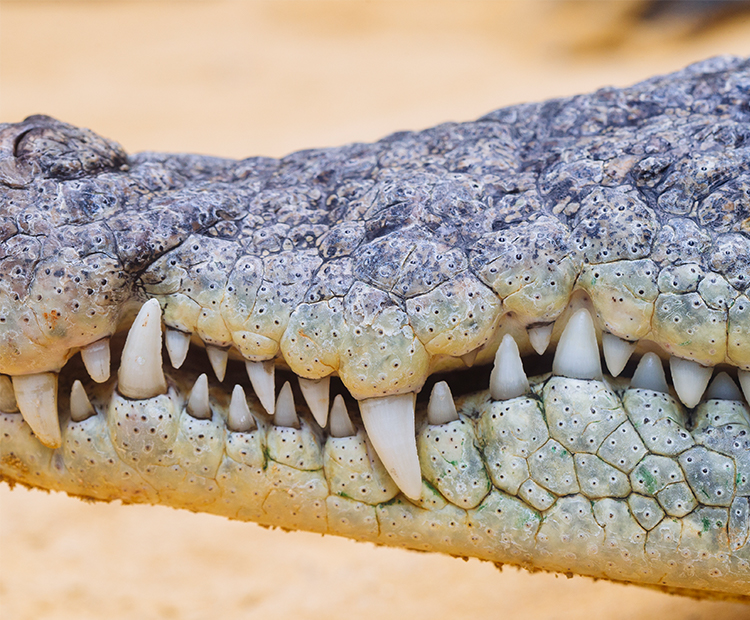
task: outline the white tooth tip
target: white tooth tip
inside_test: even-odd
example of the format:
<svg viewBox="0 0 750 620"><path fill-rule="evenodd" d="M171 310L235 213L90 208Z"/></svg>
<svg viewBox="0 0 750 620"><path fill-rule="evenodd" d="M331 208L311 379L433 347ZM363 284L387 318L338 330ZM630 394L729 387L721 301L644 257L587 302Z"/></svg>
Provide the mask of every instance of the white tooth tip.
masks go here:
<svg viewBox="0 0 750 620"><path fill-rule="evenodd" d="M225 376L228 358L228 350L223 349L208 345L210 346L206 346L206 350L210 363L219 382L223 381Z"/></svg>
<svg viewBox="0 0 750 620"><path fill-rule="evenodd" d="M96 413L92 405L80 380L75 380L71 390L70 401L70 407L71 419L75 422L80 422L94 416Z"/></svg>
<svg viewBox="0 0 750 620"><path fill-rule="evenodd" d="M295 406L291 385L287 380L282 387L277 398L274 417L274 425L294 428L300 428L299 420L297 416Z"/></svg>
<svg viewBox="0 0 750 620"><path fill-rule="evenodd" d="M473 366L475 362L480 349L479 347L461 356L461 358L465 365L469 368Z"/></svg>
<svg viewBox="0 0 750 620"><path fill-rule="evenodd" d="M189 350L191 335L172 328L167 328L165 335L166 348L173 368L177 369L181 367L185 360Z"/></svg>
<svg viewBox="0 0 750 620"><path fill-rule="evenodd" d="M110 342L109 338L105 338L87 346L81 350L81 356L84 364L89 374L94 381L98 383L102 383L108 380L110 376Z"/></svg>
<svg viewBox="0 0 750 620"><path fill-rule="evenodd" d="M61 446L61 434L58 416L57 403L57 374L48 372L39 374L16 376L12 377L16 400L19 408L24 419L41 443L50 448L57 448Z"/></svg>
<svg viewBox="0 0 750 620"><path fill-rule="evenodd" d="M428 405L427 414L428 423L434 425L440 425L449 423L458 420L458 416L452 394L446 381L442 381L434 384L430 397Z"/></svg>
<svg viewBox="0 0 750 620"><path fill-rule="evenodd" d="M273 360L269 360L260 362L246 361L246 370L251 383L256 394L262 405L269 415L274 415L275 399L275 389L274 378L275 368Z"/></svg>
<svg viewBox="0 0 750 620"><path fill-rule="evenodd" d="M738 370L738 378L741 388L746 400L750 403L750 371L744 370Z"/></svg>
<svg viewBox="0 0 750 620"><path fill-rule="evenodd" d="M538 355L542 355L547 349L549 345L554 325L552 322L551 324L540 325L528 328L527 331L530 343Z"/></svg>
<svg viewBox="0 0 750 620"><path fill-rule="evenodd" d="M529 383L523 367L519 351L514 338L509 334L505 334L496 353L494 366L490 378L490 390L493 400L508 400L525 394L529 389Z"/></svg>
<svg viewBox="0 0 750 620"><path fill-rule="evenodd" d="M703 366L694 361L672 356L670 359L670 366L673 384L676 392L681 401L689 408L693 408L699 403L713 372L713 368Z"/></svg>
<svg viewBox="0 0 750 620"><path fill-rule="evenodd" d="M603 352L608 371L614 377L618 377L629 360L637 345L637 342L633 342L627 341L605 331L602 335Z"/></svg>
<svg viewBox="0 0 750 620"><path fill-rule="evenodd" d="M142 306L129 332L123 349L118 376L118 390L123 396L133 399L148 399L167 392L167 386L162 367L161 346L161 311L159 303L156 299L151 299Z"/></svg>
<svg viewBox="0 0 750 620"><path fill-rule="evenodd" d="M7 375L0 375L0 411L7 413L19 412L11 380Z"/></svg>
<svg viewBox="0 0 750 620"><path fill-rule="evenodd" d="M331 436L340 438L352 436L356 434L356 430L350 419L347 408L343 396L339 394L334 399L330 414L330 432Z"/></svg>
<svg viewBox="0 0 750 620"><path fill-rule="evenodd" d="M742 393L733 380L726 372L721 372L713 379L708 388L705 395L705 400L714 399L736 401L743 401Z"/></svg>
<svg viewBox="0 0 750 620"><path fill-rule="evenodd" d="M415 429L415 394L409 393L359 401L360 410L365 429L376 452L395 483L408 498L415 500L420 499L422 486L420 465L417 453Z"/></svg>
<svg viewBox="0 0 750 620"><path fill-rule="evenodd" d="M236 432L248 432L257 428L255 421L250 412L247 402L244 390L240 385L235 385L233 389L227 420L227 425L230 430Z"/></svg>
<svg viewBox="0 0 750 620"><path fill-rule="evenodd" d="M322 428L326 426L328 416L328 412L330 393L330 377L313 380L300 377L299 382L300 389L315 420Z"/></svg>
<svg viewBox="0 0 750 620"><path fill-rule="evenodd" d="M580 309L571 316L560 338L554 357L552 371L553 375L579 379L591 379L602 380L602 374L600 357L593 320L588 310Z"/></svg>
<svg viewBox="0 0 750 620"><path fill-rule="evenodd" d="M668 394L669 390L661 360L658 355L652 352L647 352L641 359L638 364L630 384L630 388L648 390Z"/></svg>
<svg viewBox="0 0 750 620"><path fill-rule="evenodd" d="M209 391L207 374L203 373L196 380L189 396L186 408L189 414L195 418L200 419L210 419L212 415L209 402Z"/></svg>

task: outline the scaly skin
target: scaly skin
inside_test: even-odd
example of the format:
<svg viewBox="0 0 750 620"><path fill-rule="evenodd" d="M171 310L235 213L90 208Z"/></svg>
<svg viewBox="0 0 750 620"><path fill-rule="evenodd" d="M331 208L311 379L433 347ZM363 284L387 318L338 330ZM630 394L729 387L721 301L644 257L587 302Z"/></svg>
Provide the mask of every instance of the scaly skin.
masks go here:
<svg viewBox="0 0 750 620"><path fill-rule="evenodd" d="M556 322L553 341L559 336L571 298L594 308L598 329L704 365L750 368L750 265L748 163L750 61L724 57L625 89L499 110L473 123L443 125L423 132L394 134L378 143L296 153L280 160L253 158L238 162L197 156L149 154L127 156L117 144L43 116L0 127L0 372L14 376L60 370L81 347L114 334L140 300L157 298L165 324L248 361L272 361L309 380L336 374L354 400L419 391L433 372L448 371L460 384L461 357L478 351L477 363L490 362L503 334L512 333L525 356L532 353L526 328ZM98 414L78 423L69 418L70 384L86 375L74 359L60 374L61 449L43 447L17 412L0 414L0 476L6 480L103 500L162 503L285 527L333 533L365 540L661 587L698 595L750 599L750 409L741 401L707 400L689 412L671 395L631 388L623 381L537 376L528 395L498 402L481 390L458 398L459 421L437 426L427 424L418 407L417 437L423 480L422 498L411 503L397 489L360 431L353 437L335 438L316 426L303 407L301 429L275 426L253 397L249 402L259 429L244 434L227 429L228 385L248 382L233 375L212 386L212 419L196 420L183 406L202 365L199 361L167 373L170 391L154 398L133 401L118 393L114 379L100 386L84 381Z"/></svg>

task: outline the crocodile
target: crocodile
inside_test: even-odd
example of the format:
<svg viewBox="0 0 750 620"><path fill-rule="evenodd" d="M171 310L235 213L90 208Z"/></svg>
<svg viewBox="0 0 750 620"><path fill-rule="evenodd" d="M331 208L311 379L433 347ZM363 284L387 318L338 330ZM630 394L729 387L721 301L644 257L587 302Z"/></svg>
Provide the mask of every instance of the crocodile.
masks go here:
<svg viewBox="0 0 750 620"><path fill-rule="evenodd" d="M750 600L750 59L720 56L630 87L500 109L475 121L393 134L377 142L303 151L285 157L236 160L188 154L127 153L115 142L44 115L0 127L0 480L96 500L162 504L288 529L301 529L389 545L647 586L690 596Z"/></svg>

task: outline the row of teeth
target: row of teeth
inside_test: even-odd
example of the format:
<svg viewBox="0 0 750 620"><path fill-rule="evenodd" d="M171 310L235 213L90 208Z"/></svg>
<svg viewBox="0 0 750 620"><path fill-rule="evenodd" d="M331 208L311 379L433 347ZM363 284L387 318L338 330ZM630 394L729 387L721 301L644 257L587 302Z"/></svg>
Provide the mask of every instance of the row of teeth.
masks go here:
<svg viewBox="0 0 750 620"><path fill-rule="evenodd" d="M415 439L415 392L359 401L361 417L371 443L395 482L407 497L417 500L421 493L421 474ZM118 373L118 392L129 399L148 399L168 392L162 365L162 344L161 311L158 301L152 299L142 306L127 336ZM62 443L57 407L57 373L47 372L25 376L0 377L0 410L7 412L19 410L38 439L46 446L57 449ZM594 323L588 309L580 309L571 316L560 338L553 361L552 374L577 379L602 380L603 376ZM741 400L750 394L750 372L739 370L738 375L742 391L724 371L708 386L713 371L692 361L671 357L670 365L675 391L682 402L692 409L705 394L706 399ZM300 428L291 385L287 381L275 398L274 362L247 362L246 370L257 397L276 425ZM302 393L316 421L335 437L351 436L356 432L342 395L336 396L329 412L330 382L329 377L317 380L299 379ZM490 395L495 400L507 400L528 394L530 387L515 339L506 333L497 351L490 379ZM641 358L629 387L670 393L660 358L654 353L647 353ZM432 390L427 411L428 424L444 424L459 419L448 383L440 382ZM243 388L235 384L231 397L227 425L233 432L250 432L256 428ZM110 354L108 341L100 341L82 350L82 360L94 381L103 382L109 379ZM636 345L604 333L603 350L608 369L613 376L620 375ZM207 375L202 373L195 382L186 405L188 413L197 418L212 418ZM70 412L73 421L82 421L96 413L81 382L76 380L71 389ZM173 366L179 368L185 360L189 344L189 336L167 329L166 346ZM224 380L228 355L214 348L207 351L218 380ZM539 333L531 337L539 344Z"/></svg>

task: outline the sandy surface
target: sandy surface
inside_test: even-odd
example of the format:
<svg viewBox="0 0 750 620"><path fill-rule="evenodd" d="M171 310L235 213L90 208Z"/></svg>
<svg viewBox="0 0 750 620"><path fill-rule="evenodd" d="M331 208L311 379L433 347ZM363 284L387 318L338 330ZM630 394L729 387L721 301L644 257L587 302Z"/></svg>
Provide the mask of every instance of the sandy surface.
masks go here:
<svg viewBox="0 0 750 620"><path fill-rule="evenodd" d="M44 112L119 140L128 150L196 151L228 156L279 155L301 148L375 139L391 131L472 118L501 105L588 90L608 84L623 85L718 53L750 54L750 18L740 14L702 29L688 19L633 25L629 3L484 2L306 2L0 2L0 121L16 121L31 113ZM604 615L609 618L750 618L750 607L686 600L636 588L506 570L502 574L489 564L383 548L304 533L286 533L165 508L88 504L68 497L0 487L0 619L166 618L375 618L394 610L414 618L494 617L573 618Z"/></svg>

